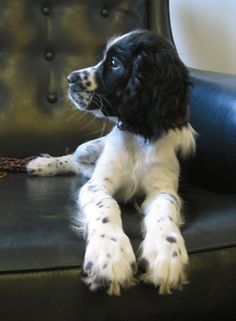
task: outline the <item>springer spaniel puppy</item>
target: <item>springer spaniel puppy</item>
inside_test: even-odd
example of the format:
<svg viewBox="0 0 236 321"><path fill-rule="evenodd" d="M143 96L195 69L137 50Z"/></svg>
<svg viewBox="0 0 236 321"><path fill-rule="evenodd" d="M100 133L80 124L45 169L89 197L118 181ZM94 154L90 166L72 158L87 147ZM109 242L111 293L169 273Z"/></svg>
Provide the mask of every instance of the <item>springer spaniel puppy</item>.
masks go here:
<svg viewBox="0 0 236 321"><path fill-rule="evenodd" d="M136 258L129 239L122 228L121 211L116 199L129 202L136 195L144 195L144 201L141 208L144 215L143 226L143 241L141 245L139 260L145 270L140 279L159 288L159 294L170 293L173 289L180 288L186 281L186 267L188 263L188 256L180 229L180 225L183 221L181 215L181 200L178 194L179 166L178 156L186 156L194 151L195 147L194 131L188 122L188 95L190 83L188 72L170 43L161 36L147 30L136 30L121 36L113 38L108 42L102 59L97 65L84 69L73 71L68 77L70 99L79 110L90 112L99 117L106 117L116 124L107 136L84 143L71 155L59 157L42 156L30 162L27 168L29 174L34 175L47 176L70 173L82 174L90 178L80 190L78 197L79 219L85 233L87 242L83 268L87 276L85 280L91 290L104 287L110 295L120 295L120 289L134 284L137 271Z"/></svg>

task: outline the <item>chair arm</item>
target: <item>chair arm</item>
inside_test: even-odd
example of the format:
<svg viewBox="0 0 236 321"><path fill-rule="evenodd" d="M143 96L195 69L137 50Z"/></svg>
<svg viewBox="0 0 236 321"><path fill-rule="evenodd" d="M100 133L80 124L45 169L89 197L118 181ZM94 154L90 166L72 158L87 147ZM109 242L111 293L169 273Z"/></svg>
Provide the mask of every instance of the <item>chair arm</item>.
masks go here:
<svg viewBox="0 0 236 321"><path fill-rule="evenodd" d="M188 178L191 182L206 188L222 192L236 192L236 75L225 74L191 69L190 73L193 86L191 91L190 104L190 122L199 135L197 139L197 151L195 156L190 162L187 167Z"/></svg>

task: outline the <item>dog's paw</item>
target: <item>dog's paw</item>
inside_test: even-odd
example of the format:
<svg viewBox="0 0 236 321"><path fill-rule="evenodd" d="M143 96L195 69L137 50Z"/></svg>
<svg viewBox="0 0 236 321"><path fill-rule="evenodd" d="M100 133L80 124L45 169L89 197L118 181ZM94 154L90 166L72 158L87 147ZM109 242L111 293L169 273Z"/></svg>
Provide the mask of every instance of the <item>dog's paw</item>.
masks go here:
<svg viewBox="0 0 236 321"><path fill-rule="evenodd" d="M63 174L76 174L80 173L80 168L78 163L75 159L73 155L67 155L59 157L52 157L46 154L43 155L31 161L27 164L26 169L29 175L40 176L53 176Z"/></svg>
<svg viewBox="0 0 236 321"><path fill-rule="evenodd" d="M52 157L48 155L42 155L42 156L35 158L37 159L32 160L27 164L26 168L27 172L29 175L40 176L52 176L56 175L57 171L57 163L54 157Z"/></svg>
<svg viewBox="0 0 236 321"><path fill-rule="evenodd" d="M183 239L180 232L166 232L159 236L149 233L145 238L142 245L142 255L139 261L142 272L145 272L139 277L143 282L152 284L156 287L159 287L159 294L170 294L173 289L181 289L183 285L187 283L186 276L186 270L188 263L188 256Z"/></svg>
<svg viewBox="0 0 236 321"><path fill-rule="evenodd" d="M124 233L125 232L119 230L117 232L110 234L105 231L101 231L98 233L94 232L88 241L85 256L83 270L87 276L84 280L91 290L95 290L99 288L106 288L108 295L120 295L120 289L122 288L129 287L135 284L134 275L136 272L136 261L131 244L128 238Z"/></svg>

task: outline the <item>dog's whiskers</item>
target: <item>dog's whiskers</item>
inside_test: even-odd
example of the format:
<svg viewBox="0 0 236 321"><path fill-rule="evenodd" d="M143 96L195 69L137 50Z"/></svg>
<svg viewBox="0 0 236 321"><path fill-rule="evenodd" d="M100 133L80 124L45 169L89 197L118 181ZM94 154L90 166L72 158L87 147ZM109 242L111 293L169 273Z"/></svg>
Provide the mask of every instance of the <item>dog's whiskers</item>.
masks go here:
<svg viewBox="0 0 236 321"><path fill-rule="evenodd" d="M101 97L99 96L95 96L97 95L95 92L92 98L93 103L103 112L104 111L108 116L108 112L105 106Z"/></svg>
<svg viewBox="0 0 236 321"><path fill-rule="evenodd" d="M97 99L97 102L99 98L99 102L101 105L101 109L103 108L104 111L108 114L109 114L106 107L105 106L103 100L111 107L112 110L113 107L109 100L107 98L100 94L94 92L93 95L93 97Z"/></svg>
<svg viewBox="0 0 236 321"><path fill-rule="evenodd" d="M97 96L96 98L94 91L92 97L92 101L101 111L103 107L103 103Z"/></svg>
<svg viewBox="0 0 236 321"><path fill-rule="evenodd" d="M112 109L113 107L113 106L109 100L103 95L95 93L96 95L102 99L103 99L109 104Z"/></svg>
<svg viewBox="0 0 236 321"><path fill-rule="evenodd" d="M82 130L86 129L96 122L96 120L97 118L93 116L91 120L85 125L81 127L80 126L80 130ZM91 115L91 113L87 112L86 111L86 115ZM83 116L82 115L81 119L85 118Z"/></svg>

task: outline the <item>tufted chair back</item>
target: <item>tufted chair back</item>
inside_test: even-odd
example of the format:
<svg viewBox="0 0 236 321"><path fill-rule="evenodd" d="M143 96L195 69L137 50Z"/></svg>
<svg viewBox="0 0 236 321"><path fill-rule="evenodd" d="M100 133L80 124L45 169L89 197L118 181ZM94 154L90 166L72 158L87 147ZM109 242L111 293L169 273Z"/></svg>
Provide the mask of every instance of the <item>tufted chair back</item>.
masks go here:
<svg viewBox="0 0 236 321"><path fill-rule="evenodd" d="M153 21L155 28L165 29L162 22L158 25L156 17L153 17L153 12L160 14L167 7L163 1L128 0L117 1L113 0L14 0L8 1L0 0L0 133L0 146L1 156L16 157L24 157L44 152L55 154L64 152L66 148L73 150L78 144L101 134L103 124L89 115L76 111L67 99L67 76L72 70L88 66L95 63L99 58L106 42L113 34L125 32L137 28L151 27Z"/></svg>

